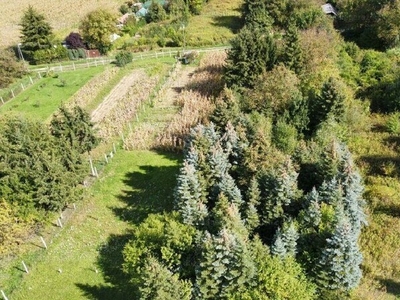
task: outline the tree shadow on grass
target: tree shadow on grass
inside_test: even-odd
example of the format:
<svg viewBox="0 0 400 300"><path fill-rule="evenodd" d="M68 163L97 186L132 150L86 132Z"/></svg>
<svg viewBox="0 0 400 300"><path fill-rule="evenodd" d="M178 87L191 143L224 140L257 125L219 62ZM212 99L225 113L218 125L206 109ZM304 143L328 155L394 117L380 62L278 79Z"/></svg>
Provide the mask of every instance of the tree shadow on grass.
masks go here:
<svg viewBox="0 0 400 300"><path fill-rule="evenodd" d="M213 21L212 25L221 27L225 27L231 30L232 33L238 33L239 31L243 26L243 22L240 16L232 15L225 15L227 16L220 15L222 16L217 16L213 17Z"/></svg>
<svg viewBox="0 0 400 300"><path fill-rule="evenodd" d="M176 175L178 174L179 166L154 166L146 164L141 165L139 164L140 171L127 173L123 181L127 189L121 191L121 193L118 197L122 202L126 204L126 207L110 207L117 217L125 221L136 225L141 223L149 214L172 210L173 204L173 193L176 183ZM123 257L122 252L126 244L133 236L129 233L121 235L111 235L108 239L106 243L99 248L99 253L97 264L104 279L107 283L103 285L76 284L83 292L88 299L110 299L115 300L138 299L138 292L134 285L129 282L129 277L122 271ZM181 156L177 154L161 152L165 157L173 161L179 160Z"/></svg>
<svg viewBox="0 0 400 300"><path fill-rule="evenodd" d="M360 158L360 162L361 161L368 164L368 175L379 175L384 176L399 177L400 171L400 158L398 157L387 156L377 155L373 155L371 156L364 156Z"/></svg>
<svg viewBox="0 0 400 300"><path fill-rule="evenodd" d="M76 283L76 286L80 288L88 299L111 299L115 300L136 299L137 297L137 292L134 286L129 282L129 278L122 270L123 257L122 252L126 244L131 239L131 235L130 233L122 235L111 235L108 239L106 243L99 248L99 254L97 264L107 284L103 285L93 285Z"/></svg>
<svg viewBox="0 0 400 300"><path fill-rule="evenodd" d="M386 288L386 292L396 296L396 298L400 296L400 282L395 281L391 279L386 279L382 278L378 281Z"/></svg>
<svg viewBox="0 0 400 300"><path fill-rule="evenodd" d="M165 211L171 211L173 208L173 196L177 175L179 170L179 166L162 166L140 165L140 172L130 172L125 175L124 184L130 189L122 190L118 198L126 204L126 207L115 207L111 208L117 217L127 222L134 224L140 224L149 214L156 213L161 213ZM166 154L162 153L172 160L179 160L180 155L171 153Z"/></svg>

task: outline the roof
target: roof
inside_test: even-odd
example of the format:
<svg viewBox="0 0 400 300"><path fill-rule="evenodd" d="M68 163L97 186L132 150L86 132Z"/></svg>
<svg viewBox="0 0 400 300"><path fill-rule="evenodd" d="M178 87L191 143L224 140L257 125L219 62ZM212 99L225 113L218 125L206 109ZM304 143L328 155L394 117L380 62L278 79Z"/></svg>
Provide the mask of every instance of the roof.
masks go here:
<svg viewBox="0 0 400 300"><path fill-rule="evenodd" d="M332 14L336 16L337 16L338 13L337 12L335 8L329 3L322 5L321 6L321 7L324 13L327 14Z"/></svg>
<svg viewBox="0 0 400 300"><path fill-rule="evenodd" d="M148 11L146 8L142 7L141 9L136 12L136 17L142 17L146 16L146 15Z"/></svg>

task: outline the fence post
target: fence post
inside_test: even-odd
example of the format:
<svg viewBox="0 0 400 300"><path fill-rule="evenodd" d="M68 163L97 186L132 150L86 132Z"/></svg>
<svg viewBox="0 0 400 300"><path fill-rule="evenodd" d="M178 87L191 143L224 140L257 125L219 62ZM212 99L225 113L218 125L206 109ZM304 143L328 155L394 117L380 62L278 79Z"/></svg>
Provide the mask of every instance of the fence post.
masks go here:
<svg viewBox="0 0 400 300"><path fill-rule="evenodd" d="M1 291L0 289L1 293L1 294L4 299L5 300L9 300L2 289Z"/></svg>
<svg viewBox="0 0 400 300"><path fill-rule="evenodd" d="M0 97L0 99L2 103L3 105L4 103L3 97Z"/></svg>
<svg viewBox="0 0 400 300"><path fill-rule="evenodd" d="M11 89L12 98L15 98L15 95L13 90Z"/></svg>
<svg viewBox="0 0 400 300"><path fill-rule="evenodd" d="M40 238L45 248L46 249L47 249L47 245L43 237L41 235Z"/></svg>
<svg viewBox="0 0 400 300"><path fill-rule="evenodd" d="M21 87L23 91L25 89L23 83L21 83Z"/></svg>
<svg viewBox="0 0 400 300"><path fill-rule="evenodd" d="M29 271L25 263L24 262L23 260L22 263L22 264L24 268L26 273L29 273Z"/></svg>
<svg viewBox="0 0 400 300"><path fill-rule="evenodd" d="M94 170L93 163L91 157L89 157L90 166L91 170L92 176L95 176L96 175Z"/></svg>
<svg viewBox="0 0 400 300"><path fill-rule="evenodd" d="M29 77L31 84L33 84L33 80L30 75Z"/></svg>

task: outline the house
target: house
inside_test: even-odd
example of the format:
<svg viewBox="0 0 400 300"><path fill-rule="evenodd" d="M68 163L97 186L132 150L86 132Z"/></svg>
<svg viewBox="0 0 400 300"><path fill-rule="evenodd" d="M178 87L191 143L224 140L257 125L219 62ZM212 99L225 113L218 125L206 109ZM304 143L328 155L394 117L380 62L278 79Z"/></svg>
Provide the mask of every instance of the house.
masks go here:
<svg viewBox="0 0 400 300"><path fill-rule="evenodd" d="M325 14L327 14L331 15L336 16L338 15L337 10L329 3L325 3L327 4L321 5L321 7L322 9Z"/></svg>

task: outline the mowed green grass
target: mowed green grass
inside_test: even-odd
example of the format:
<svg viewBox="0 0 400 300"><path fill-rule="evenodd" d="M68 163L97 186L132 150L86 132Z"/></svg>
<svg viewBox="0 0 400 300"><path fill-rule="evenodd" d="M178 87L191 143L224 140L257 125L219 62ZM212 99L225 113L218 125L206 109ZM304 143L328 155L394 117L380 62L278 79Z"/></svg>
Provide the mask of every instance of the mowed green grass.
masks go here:
<svg viewBox="0 0 400 300"><path fill-rule="evenodd" d="M43 78L35 83L19 94L13 99L0 106L0 116L7 114L15 115L38 121L44 121L52 115L62 103L66 103L71 96L76 92L87 82L96 75L104 70L104 66L99 66L75 71L59 73L55 74L55 76Z"/></svg>
<svg viewBox="0 0 400 300"><path fill-rule="evenodd" d="M229 40L233 38L235 33L242 27L241 14L241 5L243 4L243 0L209 0L204 6L200 14L201 15L194 16L190 18L186 31L187 36L186 39L187 45L192 46L202 46L220 44L225 44L229 43Z"/></svg>
<svg viewBox="0 0 400 300"><path fill-rule="evenodd" d="M122 252L123 247L129 238L129 228L141 222L149 213L157 213L172 209L173 194L180 157L174 154L145 151L130 152L119 150L110 164L106 166L100 178L87 190L85 204L79 204L77 209L64 228L55 228L60 231L49 244L48 250L41 249L35 250L41 253L28 263L30 274L25 274L16 268L21 268L19 260L16 266L8 271L13 272L19 272L24 278L17 283L13 283L19 287L13 292L2 286L10 299L16 300L35 299L39 300L48 299L56 300L73 299L130 299L129 286L125 285L127 281L121 270Z"/></svg>

